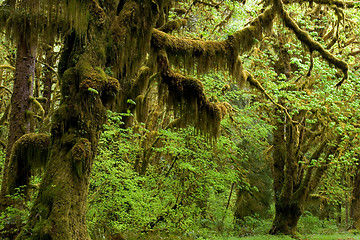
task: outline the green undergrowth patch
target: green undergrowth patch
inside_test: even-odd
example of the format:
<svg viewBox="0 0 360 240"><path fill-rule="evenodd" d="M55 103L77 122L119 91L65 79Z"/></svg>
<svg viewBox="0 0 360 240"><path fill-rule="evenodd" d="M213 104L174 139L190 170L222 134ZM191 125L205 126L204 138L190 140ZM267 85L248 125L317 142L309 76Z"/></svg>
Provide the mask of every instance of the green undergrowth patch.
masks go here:
<svg viewBox="0 0 360 240"><path fill-rule="evenodd" d="M360 240L360 234L346 233L336 233L338 234L324 235L320 234L304 235L299 239L301 240ZM291 240L295 239L288 236L279 235L281 236L265 235L255 235L257 236L237 237L222 237L204 238L202 239L231 240L239 240L237 239L246 240Z"/></svg>
<svg viewBox="0 0 360 240"><path fill-rule="evenodd" d="M305 240L360 240L360 234L348 233L338 233L336 234L327 235L319 234L314 234L306 236L304 236L300 239Z"/></svg>
<svg viewBox="0 0 360 240"><path fill-rule="evenodd" d="M288 236L281 235L277 236L269 235L259 235L243 237L227 236L213 235L215 236L201 237L197 236L197 237L188 236L180 235L182 236L171 235L166 236L159 234L148 234L141 236L137 234L131 235L133 234L127 234L125 239L132 240L139 239L158 240L162 239L163 240L194 240L194 239L199 240L293 240L295 239ZM360 240L360 234L346 233L339 233L335 234L327 235L318 234L314 234L305 236L304 235L298 239L303 240Z"/></svg>

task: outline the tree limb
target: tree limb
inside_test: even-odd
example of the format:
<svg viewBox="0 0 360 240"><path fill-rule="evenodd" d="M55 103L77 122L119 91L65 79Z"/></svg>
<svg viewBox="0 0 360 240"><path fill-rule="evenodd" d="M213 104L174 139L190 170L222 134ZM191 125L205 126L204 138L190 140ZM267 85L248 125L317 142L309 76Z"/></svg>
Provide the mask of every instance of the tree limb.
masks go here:
<svg viewBox="0 0 360 240"><path fill-rule="evenodd" d="M343 74L344 74L343 79L336 84L337 87L341 85L348 77L348 70L349 68L346 62L339 59L332 54L321 46L321 44L313 40L307 32L302 30L297 24L290 16L285 10L282 0L274 0L274 5L278 11L286 26L292 30L300 41L308 46L310 51L317 51L329 64L333 64L336 67L342 70Z"/></svg>

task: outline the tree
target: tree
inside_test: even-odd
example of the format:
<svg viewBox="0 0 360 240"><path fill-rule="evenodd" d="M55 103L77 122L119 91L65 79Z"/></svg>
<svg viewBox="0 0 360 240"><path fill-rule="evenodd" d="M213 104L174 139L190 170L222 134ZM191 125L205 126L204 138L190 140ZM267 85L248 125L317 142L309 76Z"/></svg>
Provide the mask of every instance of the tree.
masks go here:
<svg viewBox="0 0 360 240"><path fill-rule="evenodd" d="M12 98L11 99L10 123L6 154L7 152L6 159L4 166L3 177L3 182L1 190L1 209L8 206L6 202L6 195L14 193L14 189L8 189L7 180L10 171L8 167L10 158L11 150L16 140L17 140L23 135L30 132L30 125L31 99L33 92L33 84L35 76L35 65L37 41L37 35L30 26L32 24L32 20L24 16L30 9L33 5L26 2L22 2L16 7L14 1L6 1L3 5L7 5L7 10L11 9L15 16L7 20L12 23L8 27L11 33L15 30L10 28L20 28L24 31L19 31L18 35L12 34L17 40L17 51L15 69L15 74ZM19 22L21 22L22 27L21 28ZM19 169L13 169L15 172Z"/></svg>
<svg viewBox="0 0 360 240"><path fill-rule="evenodd" d="M51 138L48 150L49 154L46 162L44 176L28 222L18 237L20 239L89 239L85 221L85 210L90 174L103 124L106 118L106 108L110 106L120 86L124 89L130 89L134 79L143 65L147 62L151 73L158 73L160 92L168 106L174 109L176 114L182 115L185 124L191 124L214 140L219 132L219 125L222 118L228 111L222 103L211 102L205 95L203 84L197 79L191 78L173 68L180 67L198 74L206 73L212 69L229 71L233 77L241 83L248 81L259 88L258 82L243 67L239 55L252 49L257 42L261 41L265 33L269 33L275 16L280 16L295 33L295 35L313 51L318 51L323 58L343 71L345 81L348 75L348 67L346 63L333 56L304 32L300 30L284 9L283 3L279 0L269 1L267 7L245 27L229 36L226 40L218 41L192 40L176 37L161 30L167 29L169 8L176 2L167 0L147 1L122 0L118 2L90 0L79 6L72 2L82 14L73 14L76 16L90 16L78 22L84 29L81 33L77 27L67 35L58 69L61 83L61 99L59 108L52 119ZM124 101L119 101L118 109L123 109ZM34 147L33 151L37 152L46 147L42 144L40 149Z"/></svg>
<svg viewBox="0 0 360 240"><path fill-rule="evenodd" d="M284 21L284 25L294 31L297 39L292 38L286 30L280 28L273 35L273 39L262 42L258 54L269 60L269 64L264 66L264 59L255 60L254 73L267 87L274 99L267 94L262 86L256 81L253 85L267 96L278 108L274 109L264 105L260 110L268 114L265 118L276 127L273 131L272 168L274 181L275 203L276 213L270 233L275 234L281 233L292 235L296 235L296 225L305 208L310 197L317 189L321 180L329 166L341 158L342 150L346 137L345 125L351 122L349 118L351 115L346 109L350 104L342 99L348 94L348 85L345 91L332 92L335 86L341 84L326 74L325 69L330 70L318 61L314 61L313 53L320 45L314 42L306 32L301 30L280 5L280 15ZM326 31L319 27L311 28L305 17L298 15L308 29L315 29L309 34L325 38ZM319 50L320 54L330 63L328 54L336 54L339 49L335 48L328 52L324 50ZM324 21L323 16L318 11L310 14L309 19L317 19L317 23ZM298 51L298 39L308 47L304 50ZM340 69L344 70L346 76L346 64L342 63ZM310 68L302 64L309 62ZM304 57L310 49L309 57ZM265 79L271 79L268 83Z"/></svg>

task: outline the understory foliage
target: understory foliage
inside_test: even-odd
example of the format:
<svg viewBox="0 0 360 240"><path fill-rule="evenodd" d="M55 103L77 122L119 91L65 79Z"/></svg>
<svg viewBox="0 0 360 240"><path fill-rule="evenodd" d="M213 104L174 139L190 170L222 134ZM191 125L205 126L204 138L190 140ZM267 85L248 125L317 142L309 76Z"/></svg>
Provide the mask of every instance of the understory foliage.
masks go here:
<svg viewBox="0 0 360 240"><path fill-rule="evenodd" d="M5 180L9 203L18 203L0 212L0 235L29 239L37 238L98 239L146 239L179 236L183 239L221 239L220 235L243 236L268 233L292 235L321 233L330 234L342 229L360 228L360 166L359 161L360 97L359 2L316 0L312 1L292 0L238 1L234 0L134 1L22 1L1 0L0 20L6 41L1 38L0 53L0 170L9 169L14 172ZM11 96L14 90L15 51L10 40L17 42L23 35L38 48L34 75L25 82L34 82L33 94L23 102L31 105L26 113L30 135L19 136L5 161L6 139L12 136L9 129ZM61 212L69 212L63 222Z"/></svg>
<svg viewBox="0 0 360 240"><path fill-rule="evenodd" d="M248 159L239 157L247 157L231 138L220 137L214 147L201 136L196 135L193 128L180 129L175 132L167 130L159 130L158 135L159 141L165 143L160 147L154 147L153 151L158 158L154 159L145 175L139 175L134 169L137 154L143 151L137 144L146 130L141 126L124 130L105 125L106 130L103 134L100 142L98 160L95 164L93 176L90 185L91 192L89 196L88 221L91 234L97 239L119 232L133 232L137 233L160 232L174 232L191 234L202 228L206 228L213 231L233 228L232 213L232 204L236 195L234 190L230 193L231 185L235 184L238 188L251 191L251 187L245 177L246 171L239 166ZM118 115L110 112L110 122L122 120ZM230 194L231 206L226 206Z"/></svg>

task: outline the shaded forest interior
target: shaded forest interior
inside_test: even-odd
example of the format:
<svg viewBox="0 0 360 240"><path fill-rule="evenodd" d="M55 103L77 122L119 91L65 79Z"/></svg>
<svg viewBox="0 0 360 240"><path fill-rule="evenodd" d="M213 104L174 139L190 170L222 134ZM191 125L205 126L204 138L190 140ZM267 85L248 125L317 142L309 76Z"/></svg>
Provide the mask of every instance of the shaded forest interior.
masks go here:
<svg viewBox="0 0 360 240"><path fill-rule="evenodd" d="M271 239L270 235L301 239L313 239L308 236L328 234L339 240L342 236L353 238L360 230L360 165L359 161L360 121L360 82L360 2L325 0L180 0L81 0L54 1L50 0L0 0L0 168L1 172L0 213L0 239L57 239L64 240L113 239L222 239L251 236Z"/></svg>

